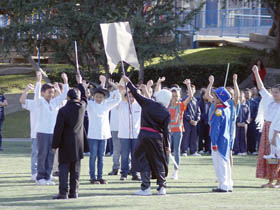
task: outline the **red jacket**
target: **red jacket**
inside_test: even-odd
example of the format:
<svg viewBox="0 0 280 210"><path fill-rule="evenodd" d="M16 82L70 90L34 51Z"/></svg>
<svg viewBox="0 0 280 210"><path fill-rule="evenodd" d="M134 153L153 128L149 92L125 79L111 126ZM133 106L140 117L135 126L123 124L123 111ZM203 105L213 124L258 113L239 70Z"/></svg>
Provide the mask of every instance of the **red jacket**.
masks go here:
<svg viewBox="0 0 280 210"><path fill-rule="evenodd" d="M259 74L262 81L264 81L266 74L266 70L264 66L263 68L259 70ZM253 73L254 77L255 82L256 80L255 75Z"/></svg>

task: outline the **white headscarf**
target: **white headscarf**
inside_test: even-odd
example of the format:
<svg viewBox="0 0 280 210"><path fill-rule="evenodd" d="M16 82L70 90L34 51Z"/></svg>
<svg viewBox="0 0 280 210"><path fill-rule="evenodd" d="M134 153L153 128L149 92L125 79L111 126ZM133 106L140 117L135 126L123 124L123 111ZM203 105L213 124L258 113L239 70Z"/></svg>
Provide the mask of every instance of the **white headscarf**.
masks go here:
<svg viewBox="0 0 280 210"><path fill-rule="evenodd" d="M172 95L171 91L164 89L163 89L159 91L154 94L154 96L156 100L156 101L160 103L166 107L168 107L170 103Z"/></svg>

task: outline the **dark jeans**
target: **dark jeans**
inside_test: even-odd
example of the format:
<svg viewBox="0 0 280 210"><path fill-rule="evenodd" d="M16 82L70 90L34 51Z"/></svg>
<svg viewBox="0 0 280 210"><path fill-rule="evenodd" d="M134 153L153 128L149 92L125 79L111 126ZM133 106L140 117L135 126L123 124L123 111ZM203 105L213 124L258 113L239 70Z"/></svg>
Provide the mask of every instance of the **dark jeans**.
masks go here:
<svg viewBox="0 0 280 210"><path fill-rule="evenodd" d="M257 126L255 122L255 119L252 119L251 123L248 125L247 140L248 148L247 148L250 153L256 152L256 147L258 140L258 133L259 133L257 129Z"/></svg>
<svg viewBox="0 0 280 210"><path fill-rule="evenodd" d="M3 121L4 120L0 119L0 150L2 147L2 133Z"/></svg>
<svg viewBox="0 0 280 210"><path fill-rule="evenodd" d="M236 126L236 135L233 151L236 153L246 153L247 151L247 125L244 127L240 127Z"/></svg>
<svg viewBox="0 0 280 210"><path fill-rule="evenodd" d="M76 193L78 193L79 182L80 170L81 161L79 160L77 161L66 163L59 163L59 194L64 195L68 194L68 182L69 172L70 174L70 189L69 194L72 195Z"/></svg>
<svg viewBox="0 0 280 210"><path fill-rule="evenodd" d="M129 158L131 155L131 161L132 175L135 176L136 176L136 173L133 166L134 162L134 155L135 147L137 139L120 139L121 145L121 166L122 174L123 176L127 176L129 171L129 165L130 161Z"/></svg>
<svg viewBox="0 0 280 210"><path fill-rule="evenodd" d="M198 146L197 126L194 126L192 125L188 122L184 122L185 133L184 131L181 145L181 149L182 153L186 153L188 148L190 148L190 154L195 154L193 153L197 152Z"/></svg>
<svg viewBox="0 0 280 210"><path fill-rule="evenodd" d="M210 152L211 152L211 143L209 133L209 126L207 122L206 121L202 121L200 122L199 131L199 151Z"/></svg>

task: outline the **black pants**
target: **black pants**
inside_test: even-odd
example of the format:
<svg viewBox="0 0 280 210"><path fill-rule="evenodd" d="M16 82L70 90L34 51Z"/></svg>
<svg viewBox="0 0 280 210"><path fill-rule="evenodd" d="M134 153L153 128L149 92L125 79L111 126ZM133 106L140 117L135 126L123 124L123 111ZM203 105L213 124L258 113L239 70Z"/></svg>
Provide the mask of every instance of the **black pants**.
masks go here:
<svg viewBox="0 0 280 210"><path fill-rule="evenodd" d="M80 172L80 167L81 161L79 160L77 161L66 163L59 163L59 194L64 195L68 194L68 175L70 171L70 189L69 194L73 194L78 193L79 180Z"/></svg>
<svg viewBox="0 0 280 210"><path fill-rule="evenodd" d="M199 151L210 152L211 152L211 145L209 133L209 126L207 122L206 121L202 121L200 122L199 133Z"/></svg>
<svg viewBox="0 0 280 210"><path fill-rule="evenodd" d="M184 121L184 125L185 131L183 134L181 146L181 149L182 153L186 153L188 148L190 148L190 154L193 154L197 152L198 148L198 139L197 130L197 126L194 126L189 123L191 122Z"/></svg>
<svg viewBox="0 0 280 210"><path fill-rule="evenodd" d="M247 138L248 148L248 152L252 153L256 152L256 147L258 139L258 133L257 126L255 122L255 119L252 119L250 124L248 126Z"/></svg>

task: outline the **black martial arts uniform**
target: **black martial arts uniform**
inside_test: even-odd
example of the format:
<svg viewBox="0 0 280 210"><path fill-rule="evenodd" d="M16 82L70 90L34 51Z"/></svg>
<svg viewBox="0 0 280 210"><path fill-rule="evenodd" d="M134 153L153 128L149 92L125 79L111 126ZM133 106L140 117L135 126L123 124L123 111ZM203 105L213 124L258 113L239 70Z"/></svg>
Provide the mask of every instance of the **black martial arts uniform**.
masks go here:
<svg viewBox="0 0 280 210"><path fill-rule="evenodd" d="M170 142L169 131L168 126L170 122L170 115L167 109L163 105L159 103L144 97L139 94L136 89L130 81L127 85L136 100L142 108L141 117L141 128L136 145L134 156L135 156L134 170L141 172L142 185L141 186L142 190L145 190L150 187L150 182L151 174L152 172L152 178L156 178L159 189L166 186L166 178L168 174L167 156L167 152L166 148L168 148Z"/></svg>

